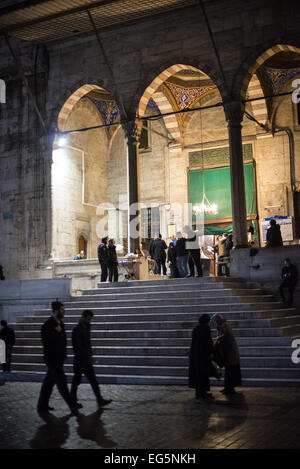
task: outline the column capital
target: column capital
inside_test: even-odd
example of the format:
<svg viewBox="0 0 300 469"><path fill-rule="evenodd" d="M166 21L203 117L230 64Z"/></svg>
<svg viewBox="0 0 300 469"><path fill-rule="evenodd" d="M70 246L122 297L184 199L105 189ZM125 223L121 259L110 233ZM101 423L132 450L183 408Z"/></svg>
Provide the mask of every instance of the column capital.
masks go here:
<svg viewBox="0 0 300 469"><path fill-rule="evenodd" d="M129 144L139 144L140 136L141 135L142 121L141 121L137 119L133 119L126 122L122 124L124 132Z"/></svg>
<svg viewBox="0 0 300 469"><path fill-rule="evenodd" d="M237 125L241 124L243 118L244 110L244 105L242 102L238 101L230 101L232 102L223 103L225 115L229 126L232 125Z"/></svg>

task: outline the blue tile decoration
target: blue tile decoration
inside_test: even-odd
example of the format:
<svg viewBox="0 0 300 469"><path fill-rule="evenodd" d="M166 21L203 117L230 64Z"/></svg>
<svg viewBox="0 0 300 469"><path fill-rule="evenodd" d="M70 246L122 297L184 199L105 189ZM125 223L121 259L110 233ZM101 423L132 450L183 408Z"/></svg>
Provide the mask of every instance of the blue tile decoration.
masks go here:
<svg viewBox="0 0 300 469"><path fill-rule="evenodd" d="M286 83L300 75L300 68L286 69L277 69L266 67L262 67L261 71L263 79L267 86L276 94Z"/></svg>

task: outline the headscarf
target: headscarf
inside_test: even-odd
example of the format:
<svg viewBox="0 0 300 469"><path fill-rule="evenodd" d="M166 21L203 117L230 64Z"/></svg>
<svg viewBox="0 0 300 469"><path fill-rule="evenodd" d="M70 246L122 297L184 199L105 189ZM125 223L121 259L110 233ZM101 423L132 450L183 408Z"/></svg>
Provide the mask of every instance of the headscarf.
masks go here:
<svg viewBox="0 0 300 469"><path fill-rule="evenodd" d="M225 326L227 322L225 318L222 314L214 314L211 319L211 322L215 324L218 327L223 327Z"/></svg>

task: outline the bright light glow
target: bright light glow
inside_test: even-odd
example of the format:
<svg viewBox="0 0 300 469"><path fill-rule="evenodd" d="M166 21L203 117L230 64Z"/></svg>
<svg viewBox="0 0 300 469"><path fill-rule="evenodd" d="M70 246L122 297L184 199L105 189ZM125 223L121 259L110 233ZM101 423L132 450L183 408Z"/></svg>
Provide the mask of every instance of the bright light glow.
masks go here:
<svg viewBox="0 0 300 469"><path fill-rule="evenodd" d="M57 143L59 147L65 146L67 144L67 140L66 137L61 137L59 138Z"/></svg>
<svg viewBox="0 0 300 469"><path fill-rule="evenodd" d="M217 214L218 212L218 205L216 204L206 204L203 202L199 205L194 205L193 207L193 211L196 213L200 213Z"/></svg>
<svg viewBox="0 0 300 469"><path fill-rule="evenodd" d="M170 204L165 204L164 208L165 208L166 211L169 211L171 207Z"/></svg>

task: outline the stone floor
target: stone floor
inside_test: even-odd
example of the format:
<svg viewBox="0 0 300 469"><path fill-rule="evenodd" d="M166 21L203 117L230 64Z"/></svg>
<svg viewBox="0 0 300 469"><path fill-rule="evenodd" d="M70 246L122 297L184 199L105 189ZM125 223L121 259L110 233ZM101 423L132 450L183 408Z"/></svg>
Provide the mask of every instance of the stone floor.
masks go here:
<svg viewBox="0 0 300 469"><path fill-rule="evenodd" d="M70 416L67 407L55 390L51 402L55 409L44 422L36 412L37 397L40 387L40 383L8 382L0 382L0 448L55 448L86 449L90 448L141 449L159 449L244 448L248 449L261 448L300 448L300 389L292 388L242 388L240 394L228 399L218 392L220 388L212 388L217 401L205 403L194 400L192 390L177 386L144 386L102 385L103 397L114 399L112 403L101 412L97 412L94 397L88 384L82 384L79 391L79 397L84 406L79 417Z"/></svg>

